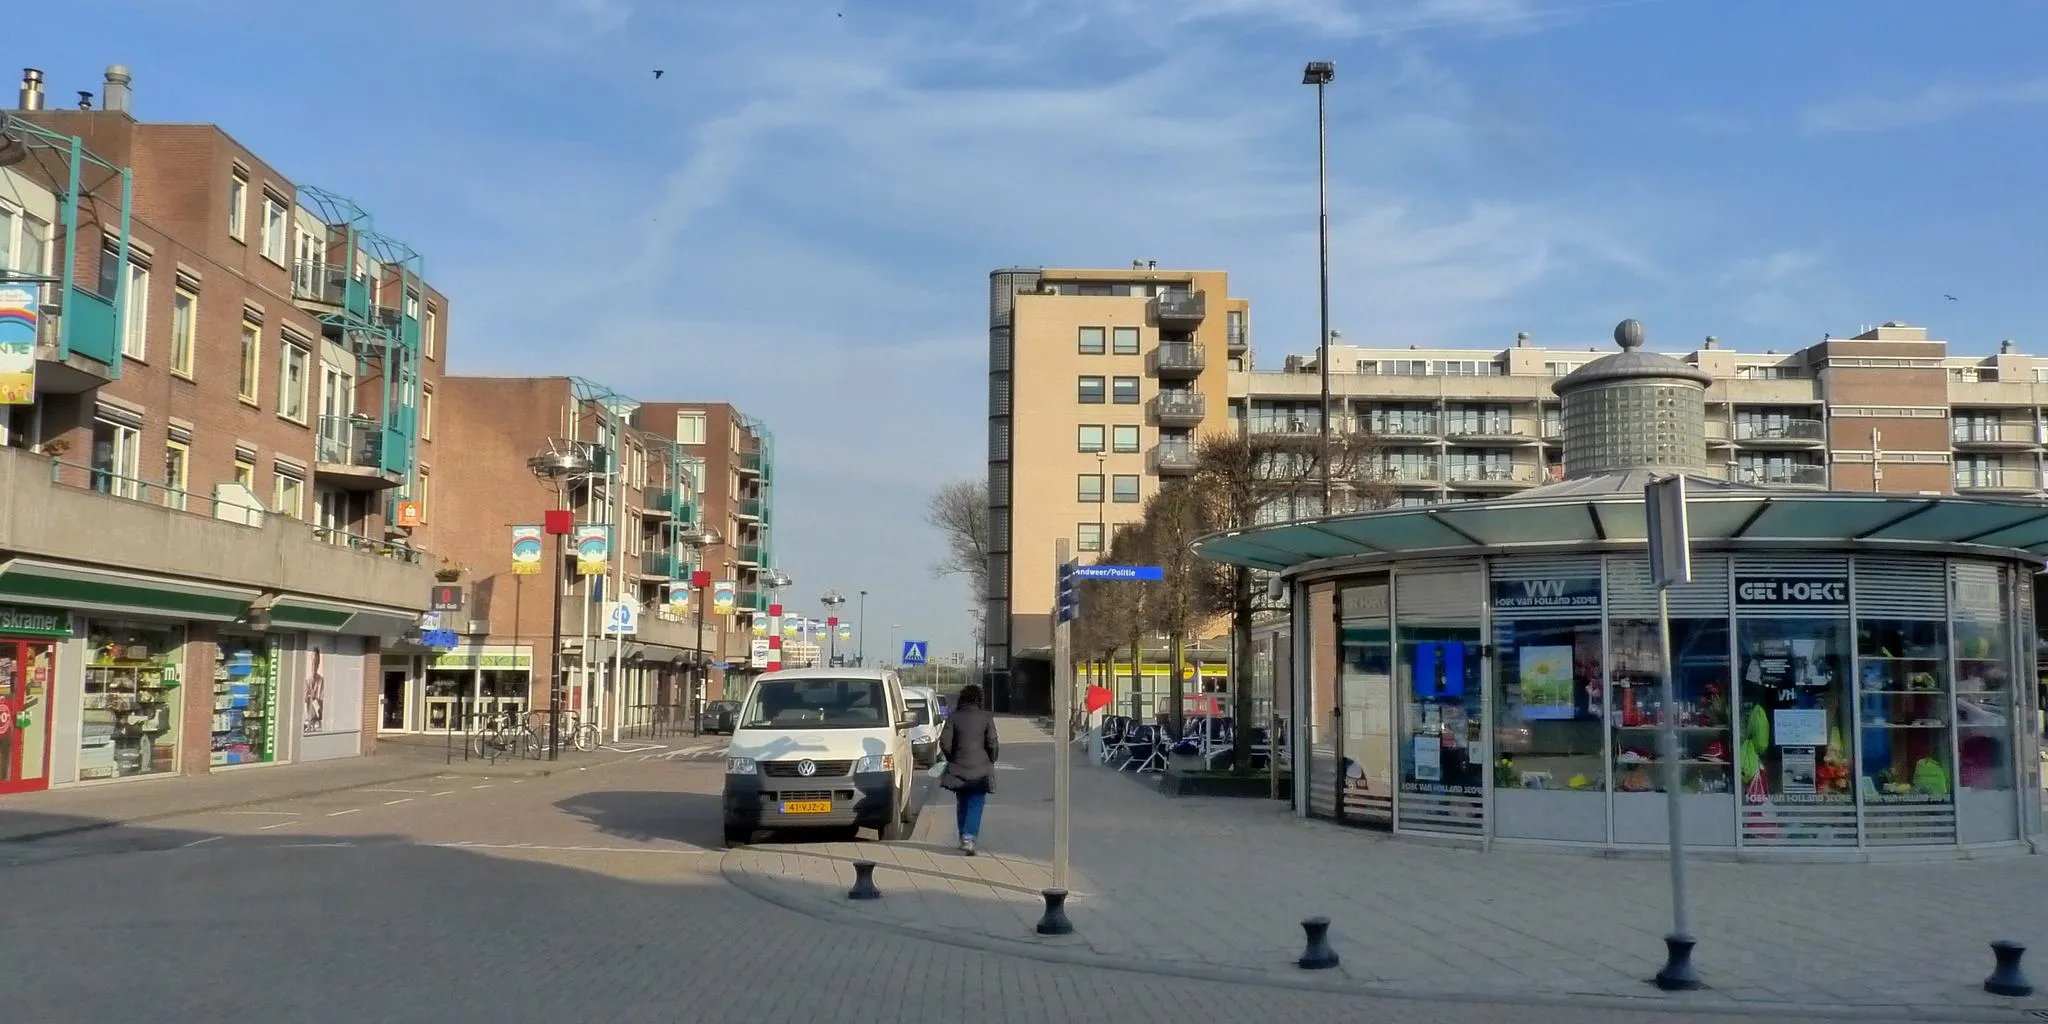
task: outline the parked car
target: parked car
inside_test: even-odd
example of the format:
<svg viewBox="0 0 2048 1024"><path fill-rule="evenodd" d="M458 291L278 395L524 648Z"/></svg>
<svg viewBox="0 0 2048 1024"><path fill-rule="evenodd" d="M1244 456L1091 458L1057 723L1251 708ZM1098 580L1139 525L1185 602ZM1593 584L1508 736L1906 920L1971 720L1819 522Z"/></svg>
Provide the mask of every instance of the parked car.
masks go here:
<svg viewBox="0 0 2048 1024"><path fill-rule="evenodd" d="M813 668L767 673L754 680L742 704L727 751L723 798L724 837L728 845L746 844L757 830L872 828L884 842L904 839L913 820L911 718L899 676L894 671L856 668Z"/></svg>
<svg viewBox="0 0 2048 1024"><path fill-rule="evenodd" d="M942 699L932 688L912 685L904 687L905 699L909 709L912 723L910 734L914 765L919 768L929 767L936 761L940 732L943 727Z"/></svg>
<svg viewBox="0 0 2048 1024"><path fill-rule="evenodd" d="M732 734L735 728L740 703L734 701L720 700L710 702L704 707L701 730L703 734Z"/></svg>

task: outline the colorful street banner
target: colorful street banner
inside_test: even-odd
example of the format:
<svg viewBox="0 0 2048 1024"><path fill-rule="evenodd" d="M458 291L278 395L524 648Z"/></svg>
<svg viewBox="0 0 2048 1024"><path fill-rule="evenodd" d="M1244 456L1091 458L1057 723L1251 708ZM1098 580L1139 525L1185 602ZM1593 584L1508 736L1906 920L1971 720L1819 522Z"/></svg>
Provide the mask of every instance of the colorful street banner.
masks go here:
<svg viewBox="0 0 2048 1024"><path fill-rule="evenodd" d="M837 626L836 638L838 642L844 643L852 641L852 632L850 624L842 623Z"/></svg>
<svg viewBox="0 0 2048 1024"><path fill-rule="evenodd" d="M539 575L543 554L544 534L542 526L511 526L512 538L511 557L513 575Z"/></svg>
<svg viewBox="0 0 2048 1024"><path fill-rule="evenodd" d="M803 633L803 626L801 620L793 617L785 620L782 625L782 633L785 639L796 639Z"/></svg>
<svg viewBox="0 0 2048 1024"><path fill-rule="evenodd" d="M608 528L603 525L581 525L576 528L574 536L578 574L589 576L603 576L607 570L609 550Z"/></svg>
<svg viewBox="0 0 2048 1024"><path fill-rule="evenodd" d="M33 405L35 401L35 346L39 325L38 286L0 285L0 405Z"/></svg>
<svg viewBox="0 0 2048 1024"><path fill-rule="evenodd" d="M691 587L687 581L674 581L669 585L668 606L670 612L679 616L689 615L692 599Z"/></svg>
<svg viewBox="0 0 2048 1024"><path fill-rule="evenodd" d="M730 615L735 610L737 586L734 580L721 580L714 582L712 589L712 612L716 615Z"/></svg>
<svg viewBox="0 0 2048 1024"><path fill-rule="evenodd" d="M752 620L751 627L752 635L757 638L767 637L768 631L768 624L766 618L757 612Z"/></svg>

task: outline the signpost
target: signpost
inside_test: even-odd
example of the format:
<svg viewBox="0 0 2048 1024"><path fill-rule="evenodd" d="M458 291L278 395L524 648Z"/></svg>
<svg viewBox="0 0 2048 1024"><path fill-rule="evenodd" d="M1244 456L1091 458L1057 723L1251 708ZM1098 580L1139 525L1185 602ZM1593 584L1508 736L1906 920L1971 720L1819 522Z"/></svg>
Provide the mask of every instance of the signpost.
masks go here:
<svg viewBox="0 0 2048 1024"><path fill-rule="evenodd" d="M1060 537L1055 545L1057 587L1053 637L1053 774L1054 802L1051 889L1063 893L1068 889L1071 764L1073 681L1072 636L1073 622L1080 612L1075 582L1088 569L1125 568L1096 566L1079 567L1071 559L1068 540Z"/></svg>
<svg viewBox="0 0 2048 1024"><path fill-rule="evenodd" d="M905 666L924 666L927 662L927 656L928 642L920 640L904 640L899 663Z"/></svg>
<svg viewBox="0 0 2048 1024"><path fill-rule="evenodd" d="M619 637L638 634L639 609L635 604L625 601L614 601L609 604L603 626L602 635L610 637Z"/></svg>
<svg viewBox="0 0 2048 1024"><path fill-rule="evenodd" d="M1148 581L1164 581L1163 567L1154 566L1087 565L1089 566L1069 566L1073 578Z"/></svg>
<svg viewBox="0 0 2048 1024"><path fill-rule="evenodd" d="M1673 932L1666 937L1667 963L1654 978L1660 990L1696 990L1703 985L1689 958L1695 942L1689 932L1681 795L1682 779L1681 748L1678 740L1673 661L1670 640L1668 588L1691 583L1689 528L1686 503L1686 477L1678 474L1653 481L1644 488L1649 562L1658 602L1661 679L1660 714L1663 738L1673 910Z"/></svg>

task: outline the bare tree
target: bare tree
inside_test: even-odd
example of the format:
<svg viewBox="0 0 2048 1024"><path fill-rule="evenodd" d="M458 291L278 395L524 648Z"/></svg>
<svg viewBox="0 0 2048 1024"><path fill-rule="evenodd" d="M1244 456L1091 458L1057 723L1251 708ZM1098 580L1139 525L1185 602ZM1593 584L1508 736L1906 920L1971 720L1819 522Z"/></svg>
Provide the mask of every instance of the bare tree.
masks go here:
<svg viewBox="0 0 2048 1024"><path fill-rule="evenodd" d="M1229 568L1198 557L1193 549L1194 542L1215 529L1212 505L1196 482L1185 478L1166 481L1147 503L1141 528L1153 560L1162 570L1162 580L1154 584L1146 618L1170 640L1171 657L1168 712L1176 737L1182 732L1184 709L1182 672L1189 633L1228 601Z"/></svg>
<svg viewBox="0 0 2048 1024"><path fill-rule="evenodd" d="M1206 516L1213 530L1245 529L1267 520L1298 518L1319 510L1322 460L1318 433L1248 433L1208 436L1198 444L1193 482L1207 504ZM1254 710L1250 683L1255 589L1251 569L1231 566L1223 596L1211 612L1227 611L1231 618L1233 678L1230 685L1235 721L1233 763L1239 773L1249 772ZM1365 433L1335 433L1329 462L1343 511L1392 506L1397 494L1386 478L1381 449L1376 439Z"/></svg>
<svg viewBox="0 0 2048 1024"><path fill-rule="evenodd" d="M967 577L977 605L987 598L990 550L988 488L984 478L952 481L938 488L928 499L927 523L941 532L947 544L946 556L931 567L935 576L963 575Z"/></svg>

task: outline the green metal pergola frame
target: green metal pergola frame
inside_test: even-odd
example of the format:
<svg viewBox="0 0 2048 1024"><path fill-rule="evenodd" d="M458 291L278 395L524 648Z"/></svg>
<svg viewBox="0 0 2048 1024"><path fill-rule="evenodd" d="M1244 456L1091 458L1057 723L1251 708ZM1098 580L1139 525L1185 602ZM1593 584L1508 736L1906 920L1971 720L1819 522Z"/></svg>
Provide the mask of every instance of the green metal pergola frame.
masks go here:
<svg viewBox="0 0 2048 1024"><path fill-rule="evenodd" d="M125 329L131 243L133 187L133 170L92 153L78 136L53 131L17 115L6 119L6 134L20 143L27 152L22 162L39 164L48 179L64 181L63 191L59 194L61 238L52 242L63 246L62 276L48 275L33 277L12 275L0 269L0 280L17 283L58 284L61 313L57 355L61 361L77 354L106 364L112 379L122 375L121 340ZM122 271L116 275L114 296L101 296L95 291L87 292L78 286L78 262L79 199L94 194L118 177L121 191L116 257ZM78 333L84 326L77 315L81 293L111 304L111 330L105 354L81 349ZM63 165L55 174L44 161L53 157ZM86 182L89 169L102 172L94 182Z"/></svg>

